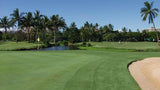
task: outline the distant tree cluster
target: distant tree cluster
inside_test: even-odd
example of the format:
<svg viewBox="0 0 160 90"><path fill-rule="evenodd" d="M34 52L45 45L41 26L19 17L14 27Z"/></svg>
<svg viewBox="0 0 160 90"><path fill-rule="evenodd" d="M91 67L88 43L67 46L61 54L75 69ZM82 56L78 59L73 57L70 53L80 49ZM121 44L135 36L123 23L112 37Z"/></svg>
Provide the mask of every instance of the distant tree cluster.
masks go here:
<svg viewBox="0 0 160 90"><path fill-rule="evenodd" d="M41 15L39 11L35 11L34 13L30 12L23 13L25 12L20 13L19 10L20 9L17 9L13 11L14 12L10 15L11 17L12 18L7 18L7 16L4 17L0 19L0 27L5 29L5 32L1 35L3 40L16 40L17 42L20 41L25 40L29 42L36 42L38 37L42 39L41 40L45 43L48 43L52 37L53 40L55 44L56 41L56 32L60 32L58 30L66 27L65 20L64 21L63 17L59 17L59 15L52 15L49 19L47 16L43 15ZM16 30L8 32L7 30L11 30L11 28L16 28ZM49 36L51 37L48 37Z"/></svg>
<svg viewBox="0 0 160 90"><path fill-rule="evenodd" d="M0 32L0 40L4 40L4 41L8 40L17 41L15 42L22 41L26 41L30 42L35 43L37 42L37 38L40 38L41 42L46 44L50 44L48 43L52 42L55 44L58 42L62 42L65 44L70 43L83 42L87 42L94 41L92 42L111 41L156 41L156 37L157 33L159 36L160 32L156 32L156 36L154 32L145 32L147 31L140 32L139 30L135 31L136 30L132 31L131 29L127 29L126 27L122 28L122 31L116 30L115 30L113 25L112 24L101 26L100 27L98 23L95 23L95 24L87 22L80 28L77 27L75 22L71 23L71 25L69 26L67 26L63 17L59 17L59 15L53 15L50 17L40 14L39 10L32 13L33 12L29 12L23 13L25 12L19 12L19 9L15 9L12 14L10 14L11 17L9 18L6 16L2 18L0 18L0 28L4 28L5 31L4 32ZM14 27L17 30L13 30Z"/></svg>

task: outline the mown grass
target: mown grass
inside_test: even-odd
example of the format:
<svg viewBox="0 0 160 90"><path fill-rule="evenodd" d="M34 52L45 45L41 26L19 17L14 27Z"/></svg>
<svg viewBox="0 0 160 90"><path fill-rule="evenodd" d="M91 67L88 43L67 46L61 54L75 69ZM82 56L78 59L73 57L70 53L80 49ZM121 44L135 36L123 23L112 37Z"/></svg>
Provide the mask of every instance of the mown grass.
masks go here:
<svg viewBox="0 0 160 90"><path fill-rule="evenodd" d="M103 47L105 48L99 47L77 47L81 50L98 50L105 51L109 51L113 52L111 51L118 52L135 52L135 50L133 49L126 49L116 48L118 49L114 48L107 48Z"/></svg>
<svg viewBox="0 0 160 90"><path fill-rule="evenodd" d="M92 48L93 49L98 48L105 49L109 49L107 50L112 49L112 50L117 49L121 49L122 51L122 49L126 50L139 51L148 51L146 52L153 51L160 51L160 45L159 48L156 42L122 42L120 45L119 42L86 42L89 43L95 48ZM90 49L91 50L91 48L84 47L79 47L81 48ZM78 43L75 45L80 45L83 43Z"/></svg>
<svg viewBox="0 0 160 90"><path fill-rule="evenodd" d="M18 50L25 50L32 49L36 49L38 45L33 43L21 42L16 43L16 42L7 41L5 42L1 41L0 44L0 51L5 51ZM43 44L39 44L41 48L43 46L45 46Z"/></svg>
<svg viewBox="0 0 160 90"><path fill-rule="evenodd" d="M140 90L136 83L129 73L127 69L127 64L132 61L134 60L138 60L149 57L156 57L160 56L160 52L119 52L115 51L97 50L68 50L66 51L9 51L11 52L4 51L0 51L0 90Z"/></svg>
<svg viewBox="0 0 160 90"><path fill-rule="evenodd" d="M122 42L120 45L119 42L91 42L91 44L95 47L99 47L114 48L129 49L146 50L144 49L159 49L159 48L156 42Z"/></svg>
<svg viewBox="0 0 160 90"><path fill-rule="evenodd" d="M124 42L120 45L116 42L91 42L92 47L79 47L83 50L78 50L56 51L9 51L11 52L4 51L0 51L0 90L140 90L139 86L136 83L129 73L127 67L128 63L134 60L140 60L149 57L160 57L160 52L154 52L152 51L159 49L156 43L144 42ZM17 42L0 42L0 50L18 50L26 48L29 49L35 46L36 48L36 44L29 43L23 42L15 43ZM151 52L132 52L136 50L151 50Z"/></svg>

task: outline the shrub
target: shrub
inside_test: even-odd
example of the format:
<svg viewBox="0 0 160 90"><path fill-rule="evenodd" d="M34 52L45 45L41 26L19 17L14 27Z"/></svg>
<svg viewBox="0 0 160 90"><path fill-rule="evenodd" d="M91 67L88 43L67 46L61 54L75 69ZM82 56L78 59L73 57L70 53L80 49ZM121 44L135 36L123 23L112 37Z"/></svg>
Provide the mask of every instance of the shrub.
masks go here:
<svg viewBox="0 0 160 90"><path fill-rule="evenodd" d="M58 46L60 46L60 44L61 43L57 42L53 45Z"/></svg>
<svg viewBox="0 0 160 90"><path fill-rule="evenodd" d="M86 42L84 42L83 41L82 46L86 46Z"/></svg>
<svg viewBox="0 0 160 90"><path fill-rule="evenodd" d="M91 43L87 43L87 47L93 46L91 44Z"/></svg>
<svg viewBox="0 0 160 90"><path fill-rule="evenodd" d="M91 43L89 43L83 42L81 46L85 47L89 47L92 46Z"/></svg>
<svg viewBox="0 0 160 90"><path fill-rule="evenodd" d="M64 46L68 46L68 41L64 40L63 39L62 43Z"/></svg>
<svg viewBox="0 0 160 90"><path fill-rule="evenodd" d="M29 44L30 43L35 43L35 41L34 40L30 40Z"/></svg>
<svg viewBox="0 0 160 90"><path fill-rule="evenodd" d="M2 38L5 42L8 38L8 35L7 34L3 34Z"/></svg>

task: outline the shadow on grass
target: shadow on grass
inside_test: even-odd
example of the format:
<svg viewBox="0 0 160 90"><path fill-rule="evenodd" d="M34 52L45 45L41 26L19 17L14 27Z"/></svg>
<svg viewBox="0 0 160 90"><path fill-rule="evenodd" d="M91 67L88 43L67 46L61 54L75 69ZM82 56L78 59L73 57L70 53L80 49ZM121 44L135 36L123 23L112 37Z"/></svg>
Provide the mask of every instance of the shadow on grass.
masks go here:
<svg viewBox="0 0 160 90"><path fill-rule="evenodd" d="M129 71L129 66L133 63L138 61L140 60L134 60L130 62L127 64L127 68Z"/></svg>

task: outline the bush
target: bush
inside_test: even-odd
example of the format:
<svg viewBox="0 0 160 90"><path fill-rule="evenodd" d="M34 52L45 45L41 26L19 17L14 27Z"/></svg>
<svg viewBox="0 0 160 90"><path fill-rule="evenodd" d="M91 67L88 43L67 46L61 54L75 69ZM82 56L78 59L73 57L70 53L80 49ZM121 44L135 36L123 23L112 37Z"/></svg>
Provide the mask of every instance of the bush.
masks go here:
<svg viewBox="0 0 160 90"><path fill-rule="evenodd" d="M64 40L61 42L64 46L68 46L68 41Z"/></svg>
<svg viewBox="0 0 160 90"><path fill-rule="evenodd" d="M13 36L12 41L16 41L16 37L14 37Z"/></svg>
<svg viewBox="0 0 160 90"><path fill-rule="evenodd" d="M88 42L87 47L93 46L89 43Z"/></svg>
<svg viewBox="0 0 160 90"><path fill-rule="evenodd" d="M61 43L57 42L53 45L58 46L60 46L60 44Z"/></svg>
<svg viewBox="0 0 160 90"><path fill-rule="evenodd" d="M35 41L34 40L30 40L29 44L30 43L35 43Z"/></svg>
<svg viewBox="0 0 160 90"><path fill-rule="evenodd" d="M8 38L8 35L7 34L3 34L2 38L5 42Z"/></svg>
<svg viewBox="0 0 160 90"><path fill-rule="evenodd" d="M81 46L85 47L89 47L92 46L91 43L89 43L83 42Z"/></svg>
<svg viewBox="0 0 160 90"><path fill-rule="evenodd" d="M44 44L49 45L50 43L49 44L50 40L49 39L45 39L43 42Z"/></svg>
<svg viewBox="0 0 160 90"><path fill-rule="evenodd" d="M139 42L137 41L139 40L130 38L126 40L129 42Z"/></svg>
<svg viewBox="0 0 160 90"><path fill-rule="evenodd" d="M86 46L86 42L84 42L83 41L82 46Z"/></svg>

